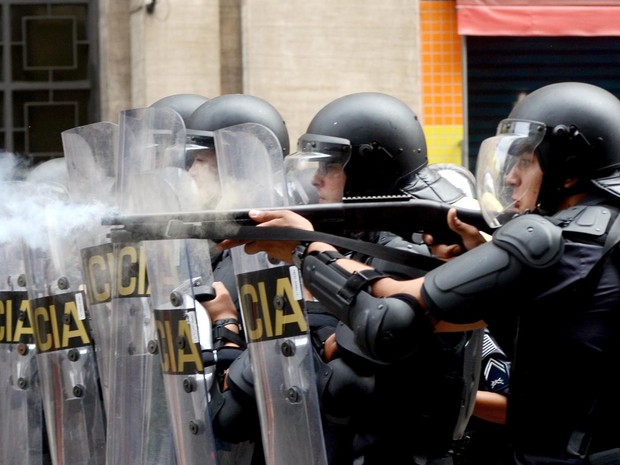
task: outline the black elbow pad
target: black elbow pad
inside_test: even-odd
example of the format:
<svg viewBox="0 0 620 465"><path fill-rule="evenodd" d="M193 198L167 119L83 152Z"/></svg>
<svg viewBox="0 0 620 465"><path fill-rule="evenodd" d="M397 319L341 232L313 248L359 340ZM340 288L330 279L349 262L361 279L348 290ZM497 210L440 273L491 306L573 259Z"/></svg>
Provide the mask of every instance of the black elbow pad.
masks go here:
<svg viewBox="0 0 620 465"><path fill-rule="evenodd" d="M427 333L435 331L433 325L416 299L407 294L399 294L382 299L381 312L375 316L376 324L367 324L367 337L374 340L372 355L375 359L385 362L394 362L410 356L416 350L421 338L425 338Z"/></svg>

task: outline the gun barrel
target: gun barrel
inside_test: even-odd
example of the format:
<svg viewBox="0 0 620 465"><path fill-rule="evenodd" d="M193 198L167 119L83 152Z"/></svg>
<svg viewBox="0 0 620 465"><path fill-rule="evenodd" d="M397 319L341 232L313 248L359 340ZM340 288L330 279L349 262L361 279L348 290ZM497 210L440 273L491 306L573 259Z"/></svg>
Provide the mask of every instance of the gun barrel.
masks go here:
<svg viewBox="0 0 620 465"><path fill-rule="evenodd" d="M314 226L315 230L333 234L341 234L347 231L390 231L407 239L414 233L426 231L438 238L454 242L455 234L448 229L446 217L448 210L454 206L436 201L415 199L404 201L380 201L303 205L268 208L270 210L291 210L307 218ZM102 220L102 224L120 227L112 230L112 236L127 238L127 233L133 233L134 240L181 238L200 238L223 239L228 237L242 239L238 234L242 226L256 226L255 222L249 218L249 209L219 211L169 212L148 214L108 216ZM485 221L480 211L455 207L461 220L489 233L493 231ZM126 235L120 235L124 229Z"/></svg>

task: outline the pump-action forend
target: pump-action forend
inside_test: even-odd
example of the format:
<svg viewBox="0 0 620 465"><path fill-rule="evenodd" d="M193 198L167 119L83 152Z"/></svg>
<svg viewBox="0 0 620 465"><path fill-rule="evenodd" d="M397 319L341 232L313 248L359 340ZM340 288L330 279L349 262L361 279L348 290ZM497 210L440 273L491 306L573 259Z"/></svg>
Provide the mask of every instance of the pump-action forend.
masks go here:
<svg viewBox="0 0 620 465"><path fill-rule="evenodd" d="M461 239L447 226L447 213L450 208L456 208L459 219L488 233L492 233L493 229L485 222L480 211L458 207L437 201L429 200L408 199L404 200L359 201L338 203L303 205L263 208L265 210L291 210L305 217L313 224L316 231L337 235L352 231L390 231L409 241L414 233L427 232L434 236L436 243L458 243ZM249 209L235 209L231 210L212 210L188 212L171 212L147 214L113 215L103 218L102 224L114 226L109 233L112 242L136 242L148 240L183 239L211 239L217 241L225 239L250 240L270 239L308 240L304 237L299 237L299 230L288 228L256 228L257 223L248 216ZM290 233L297 231L297 235ZM289 231L283 234L284 229Z"/></svg>

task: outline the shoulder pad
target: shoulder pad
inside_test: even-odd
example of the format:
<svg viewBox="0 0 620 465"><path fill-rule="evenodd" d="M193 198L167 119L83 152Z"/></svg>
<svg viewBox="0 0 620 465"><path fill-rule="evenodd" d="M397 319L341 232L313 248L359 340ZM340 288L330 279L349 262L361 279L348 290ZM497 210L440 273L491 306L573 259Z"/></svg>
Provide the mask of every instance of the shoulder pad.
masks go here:
<svg viewBox="0 0 620 465"><path fill-rule="evenodd" d="M609 208L600 206L588 206L580 205L562 211L552 217L552 218L565 232L576 233L593 236L602 236L606 231L612 216Z"/></svg>
<svg viewBox="0 0 620 465"><path fill-rule="evenodd" d="M495 245L505 250L527 266L537 268L544 268L553 264L561 257L564 247L561 228L542 216L534 214L528 214L514 218L495 232L492 240Z"/></svg>

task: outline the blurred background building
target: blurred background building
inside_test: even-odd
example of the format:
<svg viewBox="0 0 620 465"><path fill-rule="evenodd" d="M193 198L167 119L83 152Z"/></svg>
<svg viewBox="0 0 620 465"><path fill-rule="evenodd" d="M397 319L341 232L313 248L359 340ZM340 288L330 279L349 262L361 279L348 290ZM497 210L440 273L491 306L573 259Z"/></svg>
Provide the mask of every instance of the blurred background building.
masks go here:
<svg viewBox="0 0 620 465"><path fill-rule="evenodd" d="M0 150L25 155L37 162L62 155L61 131L98 121L117 122L120 110L144 107L165 96L178 93L197 93L210 98L227 93L248 93L269 101L284 115L293 144L319 109L337 97L359 91L380 91L401 98L419 114L427 134L431 161L463 164L473 170L480 141L494 133L497 124L521 95L550 82L575 79L600 85L620 96L620 0L240 0L1 0L0 5Z"/></svg>

